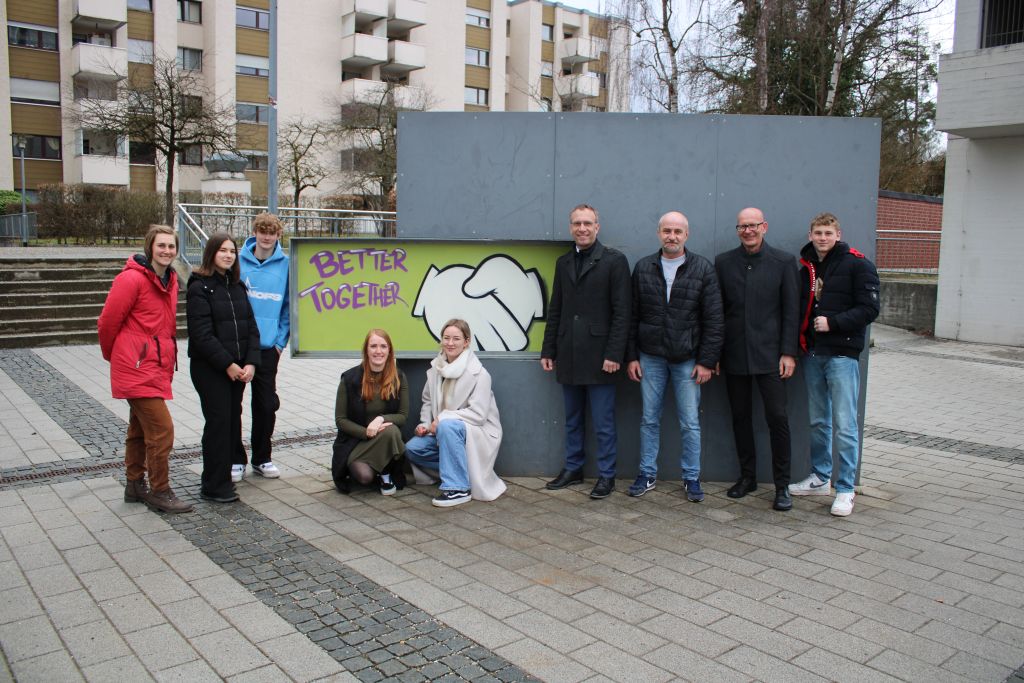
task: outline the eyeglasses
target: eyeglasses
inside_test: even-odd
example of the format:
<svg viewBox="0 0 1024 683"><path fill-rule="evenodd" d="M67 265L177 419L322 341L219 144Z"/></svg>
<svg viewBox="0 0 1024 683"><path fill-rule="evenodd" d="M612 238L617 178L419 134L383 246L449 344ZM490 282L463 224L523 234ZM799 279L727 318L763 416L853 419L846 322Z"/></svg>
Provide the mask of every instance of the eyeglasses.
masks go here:
<svg viewBox="0 0 1024 683"><path fill-rule="evenodd" d="M754 230L758 228L766 222L762 221L757 223L753 223L737 224L735 227L738 232L743 232L749 230Z"/></svg>

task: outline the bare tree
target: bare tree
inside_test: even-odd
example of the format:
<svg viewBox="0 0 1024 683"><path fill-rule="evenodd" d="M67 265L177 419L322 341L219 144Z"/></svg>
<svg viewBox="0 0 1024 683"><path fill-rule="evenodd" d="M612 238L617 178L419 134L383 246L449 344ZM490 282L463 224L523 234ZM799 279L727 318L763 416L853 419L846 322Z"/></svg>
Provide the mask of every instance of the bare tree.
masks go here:
<svg viewBox="0 0 1024 683"><path fill-rule="evenodd" d="M164 220L171 225L174 219L174 187L175 168L178 158L195 146L207 153L234 149L235 113L233 107L215 98L205 85L200 71L181 67L174 58L155 56L151 68L137 67L130 70L128 77L118 82L114 100L86 98L78 100L78 106L70 109L69 115L75 125L87 130L151 145L163 163L166 178Z"/></svg>
<svg viewBox="0 0 1024 683"><path fill-rule="evenodd" d="M294 206L298 208L301 193L306 189L315 188L331 174L331 169L325 161L322 153L323 149L331 140L333 131L332 125L326 121L296 118L283 123L278 132L279 164L280 171L279 184L281 188L291 188Z"/></svg>
<svg viewBox="0 0 1024 683"><path fill-rule="evenodd" d="M377 88L360 102L341 105L339 118L334 128L342 146L342 171L347 172L352 186L363 196L366 203L372 210L385 210L390 197L395 190L397 175L397 123L402 111L423 111L429 109L433 99L429 91L421 87L411 87L389 81L382 81Z"/></svg>

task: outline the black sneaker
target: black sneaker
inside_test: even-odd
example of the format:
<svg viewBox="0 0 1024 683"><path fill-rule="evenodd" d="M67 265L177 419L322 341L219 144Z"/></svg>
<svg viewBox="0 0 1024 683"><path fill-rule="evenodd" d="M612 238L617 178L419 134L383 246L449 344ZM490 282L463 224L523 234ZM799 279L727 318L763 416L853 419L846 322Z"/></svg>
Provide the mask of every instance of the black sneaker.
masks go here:
<svg viewBox="0 0 1024 683"><path fill-rule="evenodd" d="M450 507L459 505L471 501L471 496L470 491L441 491L439 495L432 500L432 505L439 507Z"/></svg>
<svg viewBox="0 0 1024 683"><path fill-rule="evenodd" d="M384 481L382 478L378 477L379 488L381 495L388 496L394 495L396 493L397 489L396 485L391 481Z"/></svg>

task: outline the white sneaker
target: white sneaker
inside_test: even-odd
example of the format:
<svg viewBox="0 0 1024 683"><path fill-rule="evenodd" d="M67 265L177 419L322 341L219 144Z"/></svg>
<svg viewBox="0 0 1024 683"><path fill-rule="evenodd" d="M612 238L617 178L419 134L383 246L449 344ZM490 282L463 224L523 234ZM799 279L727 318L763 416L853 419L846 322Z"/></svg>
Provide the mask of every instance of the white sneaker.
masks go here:
<svg viewBox="0 0 1024 683"><path fill-rule="evenodd" d="M253 471L258 474L266 478L276 478L280 477L280 472L274 463L269 461L254 468Z"/></svg>
<svg viewBox="0 0 1024 683"><path fill-rule="evenodd" d="M243 478L245 469L245 465L232 465L231 470L231 480L235 483L240 482Z"/></svg>
<svg viewBox="0 0 1024 683"><path fill-rule="evenodd" d="M855 492L842 492L837 494L831 508L831 514L837 516L845 517L851 515L854 505Z"/></svg>
<svg viewBox="0 0 1024 683"><path fill-rule="evenodd" d="M830 495L830 480L822 481L816 474L812 473L805 479L797 483L789 485L789 494L797 496L807 496L820 495L825 496Z"/></svg>

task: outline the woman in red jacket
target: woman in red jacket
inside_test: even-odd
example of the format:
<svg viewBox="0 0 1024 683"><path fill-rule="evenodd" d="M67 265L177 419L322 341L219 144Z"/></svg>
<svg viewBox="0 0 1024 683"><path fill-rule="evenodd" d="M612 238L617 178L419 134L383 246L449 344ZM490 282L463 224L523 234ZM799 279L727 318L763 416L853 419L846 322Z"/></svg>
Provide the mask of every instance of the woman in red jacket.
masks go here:
<svg viewBox="0 0 1024 683"><path fill-rule="evenodd" d="M121 273L115 278L98 322L98 333L103 357L110 363L112 397L127 399L130 409L125 456L127 482L124 497L125 502L144 502L149 508L171 513L189 512L193 509L191 505L178 499L170 487L168 461L174 438L173 423L165 401L172 398L171 384L177 359L176 334L176 314L178 295L178 281L171 264L177 254L177 236L171 227L153 224L145 237L144 254L130 257ZM144 478L148 471L149 487Z"/></svg>

